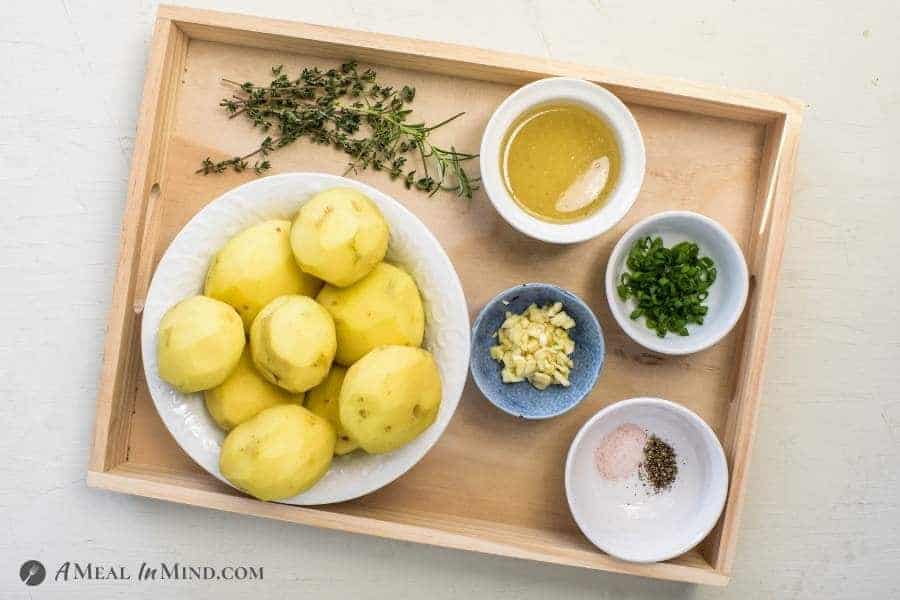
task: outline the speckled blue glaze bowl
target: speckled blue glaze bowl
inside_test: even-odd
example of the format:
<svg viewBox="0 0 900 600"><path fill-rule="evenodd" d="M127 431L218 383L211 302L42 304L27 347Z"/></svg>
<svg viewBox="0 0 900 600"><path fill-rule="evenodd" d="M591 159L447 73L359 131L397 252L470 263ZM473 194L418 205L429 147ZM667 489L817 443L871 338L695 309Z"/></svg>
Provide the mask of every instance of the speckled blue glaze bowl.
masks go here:
<svg viewBox="0 0 900 600"><path fill-rule="evenodd" d="M541 283L526 283L509 289L496 296L483 307L473 326L470 369L476 384L484 396L498 408L511 415L528 419L546 419L561 415L579 404L593 389L605 360L605 345L602 331L594 313L582 300L570 292L554 285ZM505 320L507 311L520 314L532 303L542 306L559 301L563 304L563 308L577 323L568 333L575 343L575 350L571 357L574 363L570 378L571 385L567 387L553 385L544 390L538 390L526 381L512 384L503 383L501 378L502 364L491 358L489 349L497 343L493 335Z"/></svg>

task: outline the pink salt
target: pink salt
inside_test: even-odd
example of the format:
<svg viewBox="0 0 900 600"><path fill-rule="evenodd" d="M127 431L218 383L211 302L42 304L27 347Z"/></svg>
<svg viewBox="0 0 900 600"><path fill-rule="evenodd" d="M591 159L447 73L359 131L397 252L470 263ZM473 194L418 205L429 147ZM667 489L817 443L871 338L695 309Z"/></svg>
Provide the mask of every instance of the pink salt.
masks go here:
<svg viewBox="0 0 900 600"><path fill-rule="evenodd" d="M600 474L604 479L613 480L620 480L628 477L636 471L643 458L643 449L647 440L647 434L639 427L630 423L626 423L609 433L601 442L594 452L595 464Z"/></svg>

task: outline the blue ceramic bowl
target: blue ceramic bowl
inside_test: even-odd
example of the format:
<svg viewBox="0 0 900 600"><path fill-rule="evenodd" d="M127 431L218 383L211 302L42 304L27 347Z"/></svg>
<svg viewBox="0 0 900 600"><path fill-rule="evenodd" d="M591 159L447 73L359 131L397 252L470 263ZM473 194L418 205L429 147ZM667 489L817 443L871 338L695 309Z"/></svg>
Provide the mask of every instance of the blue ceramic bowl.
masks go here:
<svg viewBox="0 0 900 600"><path fill-rule="evenodd" d="M541 283L527 283L506 290L487 303L476 319L473 327L470 369L476 384L484 396L497 407L511 415L528 419L546 419L561 415L579 404L592 390L597 380L605 358L605 344L601 328L593 312L582 300L570 292L553 285ZM571 386L550 385L546 390L538 390L526 381L515 383L503 383L501 376L502 364L491 358L489 349L497 343L493 335L505 321L506 312L521 313L532 303L542 306L558 302L563 303L563 308L577 323L568 333L575 343L575 351L571 357L574 363L570 376Z"/></svg>

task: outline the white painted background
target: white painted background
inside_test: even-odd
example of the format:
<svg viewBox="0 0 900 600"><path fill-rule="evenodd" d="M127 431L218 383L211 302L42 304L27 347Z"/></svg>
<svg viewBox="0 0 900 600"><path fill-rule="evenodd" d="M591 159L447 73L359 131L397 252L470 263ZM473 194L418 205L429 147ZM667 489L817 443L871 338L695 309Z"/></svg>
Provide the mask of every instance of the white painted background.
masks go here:
<svg viewBox="0 0 900 600"><path fill-rule="evenodd" d="M199 6L440 40L786 94L807 100L791 221L755 452L733 583L727 589L699 588L413 545L272 522L87 489L84 481L102 345L142 80L156 2L7 0L0 3L0 414L0 598L77 598L405 598L893 598L900 597L900 267L900 11L895 2L787 2L783 0L638 3L634 0L491 2L487 0L273 1L228 0L191 2ZM23 586L16 575L20 564L31 557L53 566L64 560L134 563L167 560L223 566L248 561L264 565L266 582L198 585L98 584Z"/></svg>

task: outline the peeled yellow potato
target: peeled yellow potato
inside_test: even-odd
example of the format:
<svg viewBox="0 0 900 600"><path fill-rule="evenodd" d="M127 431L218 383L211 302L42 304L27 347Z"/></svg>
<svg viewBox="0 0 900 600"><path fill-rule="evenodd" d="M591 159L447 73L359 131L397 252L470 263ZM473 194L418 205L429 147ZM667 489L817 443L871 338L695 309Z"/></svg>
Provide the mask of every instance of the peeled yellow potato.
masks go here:
<svg viewBox="0 0 900 600"><path fill-rule="evenodd" d="M257 313L274 298L284 295L295 294L314 296L321 286L322 282L301 270L294 260L289 239L291 222L282 220L270 220L247 228L230 239L214 257L206 276L204 294L230 304L238 311L244 323L245 328L249 329Z"/></svg>
<svg viewBox="0 0 900 600"><path fill-rule="evenodd" d="M238 488L261 500L277 500L291 497L312 487L328 470L332 460L336 435L334 429L329 422L296 404L283 404L269 408L234 428L226 437L222 445L219 464L222 475Z"/></svg>
<svg viewBox="0 0 900 600"><path fill-rule="evenodd" d="M375 347L385 345L399 345L420 346L423 340L425 320L423 307L419 291L412 277L399 268L387 263L379 263L371 272L359 281L350 286L342 288L326 285L316 298L334 318L337 336L338 348L335 359L338 363L347 366L351 365Z"/></svg>
<svg viewBox="0 0 900 600"><path fill-rule="evenodd" d="M236 367L220 385L205 391L205 404L211 416L218 426L227 432L262 411L275 405L291 403L301 405L304 399L304 394L292 394L281 388L270 383L261 376L252 363L249 348L245 348Z"/></svg>
<svg viewBox="0 0 900 600"><path fill-rule="evenodd" d="M250 335L251 354L254 364L268 381L294 393L303 392L319 384L326 376L331 366L336 350L336 338L333 320L329 313L312 298L298 295L290 295L276 298L261 310L251 326Z"/></svg>
<svg viewBox="0 0 900 600"><path fill-rule="evenodd" d="M203 296L194 296L180 302L169 309L161 319L158 331L157 348L157 360L160 377L183 393L193 393L214 387L222 383L238 363L245 344L245 337L242 322L236 311L226 303Z"/></svg>
<svg viewBox="0 0 900 600"><path fill-rule="evenodd" d="M349 368L341 388L339 400L339 419L346 431L368 453L383 453L397 449L414 439L436 420L441 400L441 380L437 365L432 355L423 349L406 346L383 346L373 350Z"/></svg>
<svg viewBox="0 0 900 600"><path fill-rule="evenodd" d="M290 243L296 260L302 270L333 285L346 286L359 280L384 258L388 245L389 229L378 207L364 194L349 188L336 188L317 194L302 207L293 222L290 235Z"/></svg>
<svg viewBox="0 0 900 600"><path fill-rule="evenodd" d="M335 446L335 455L344 455L360 447L349 435L340 424L339 415L339 394L347 369L338 365L333 365L324 381L307 392L306 408L329 421L335 428L337 432L337 440Z"/></svg>

